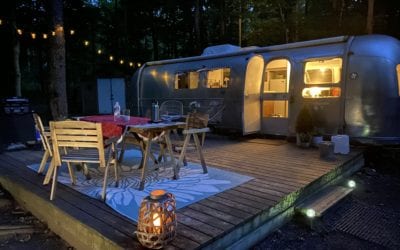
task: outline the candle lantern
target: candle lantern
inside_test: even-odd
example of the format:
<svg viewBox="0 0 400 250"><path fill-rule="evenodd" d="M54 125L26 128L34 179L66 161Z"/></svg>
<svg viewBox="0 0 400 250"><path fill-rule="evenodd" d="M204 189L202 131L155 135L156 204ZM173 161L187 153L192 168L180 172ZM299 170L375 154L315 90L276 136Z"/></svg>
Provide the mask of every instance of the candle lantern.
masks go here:
<svg viewBox="0 0 400 250"><path fill-rule="evenodd" d="M138 222L136 234L139 241L144 247L155 249L160 249L169 243L175 237L177 225L176 214L176 204L174 195L170 193L167 193L163 190L155 190L150 193L150 196L145 197L142 201L140 206Z"/></svg>

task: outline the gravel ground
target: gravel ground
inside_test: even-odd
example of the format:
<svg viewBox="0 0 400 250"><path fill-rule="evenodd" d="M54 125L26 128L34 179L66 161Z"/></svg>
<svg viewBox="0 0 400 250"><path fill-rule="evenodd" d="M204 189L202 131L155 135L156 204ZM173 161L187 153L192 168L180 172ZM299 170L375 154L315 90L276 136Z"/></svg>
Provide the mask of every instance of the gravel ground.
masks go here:
<svg viewBox="0 0 400 250"><path fill-rule="evenodd" d="M45 224L44 224L34 217L27 211L23 210L4 189L0 187L0 249L36 250L43 249L52 249L63 250L72 249L68 244L55 234L48 229Z"/></svg>

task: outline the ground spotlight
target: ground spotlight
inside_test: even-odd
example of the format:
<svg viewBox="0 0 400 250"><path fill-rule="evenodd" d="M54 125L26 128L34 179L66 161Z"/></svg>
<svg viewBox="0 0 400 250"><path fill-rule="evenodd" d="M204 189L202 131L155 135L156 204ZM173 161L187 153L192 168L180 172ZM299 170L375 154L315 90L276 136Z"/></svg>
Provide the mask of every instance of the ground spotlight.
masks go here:
<svg viewBox="0 0 400 250"><path fill-rule="evenodd" d="M347 183L348 187L353 188L357 187L356 186L356 182L353 180L349 180Z"/></svg>

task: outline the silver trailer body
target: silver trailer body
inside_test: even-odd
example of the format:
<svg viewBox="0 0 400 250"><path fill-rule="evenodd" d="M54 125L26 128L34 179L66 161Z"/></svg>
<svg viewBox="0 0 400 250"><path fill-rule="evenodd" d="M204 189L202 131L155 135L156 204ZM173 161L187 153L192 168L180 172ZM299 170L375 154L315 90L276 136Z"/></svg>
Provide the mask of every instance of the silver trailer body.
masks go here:
<svg viewBox="0 0 400 250"><path fill-rule="evenodd" d="M150 116L151 103L155 101L161 103L168 100L178 100L183 103L185 112L189 112L190 103L197 102L199 110L210 114L210 125L228 131L238 131L244 134L255 133L291 136L295 134L295 120L302 106L308 106L312 112L314 123L318 131L327 135L342 133L348 134L354 139L376 142L400 142L400 41L392 37L381 35L368 35L364 36L338 37L274 46L241 48L228 47L231 50L220 53L208 53L217 47L208 48L206 55L145 63L135 74L133 80L134 87L132 105L139 115Z"/></svg>

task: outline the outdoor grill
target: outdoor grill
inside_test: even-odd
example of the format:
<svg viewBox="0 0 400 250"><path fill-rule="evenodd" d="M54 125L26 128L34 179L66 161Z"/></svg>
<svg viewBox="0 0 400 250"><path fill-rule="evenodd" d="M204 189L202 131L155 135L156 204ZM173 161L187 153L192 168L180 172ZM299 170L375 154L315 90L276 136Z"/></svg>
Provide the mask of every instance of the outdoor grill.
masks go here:
<svg viewBox="0 0 400 250"><path fill-rule="evenodd" d="M30 109L29 100L25 98L15 97L10 97L12 98L7 98L2 101L2 105L3 107L2 109L5 114L26 114L30 112Z"/></svg>

